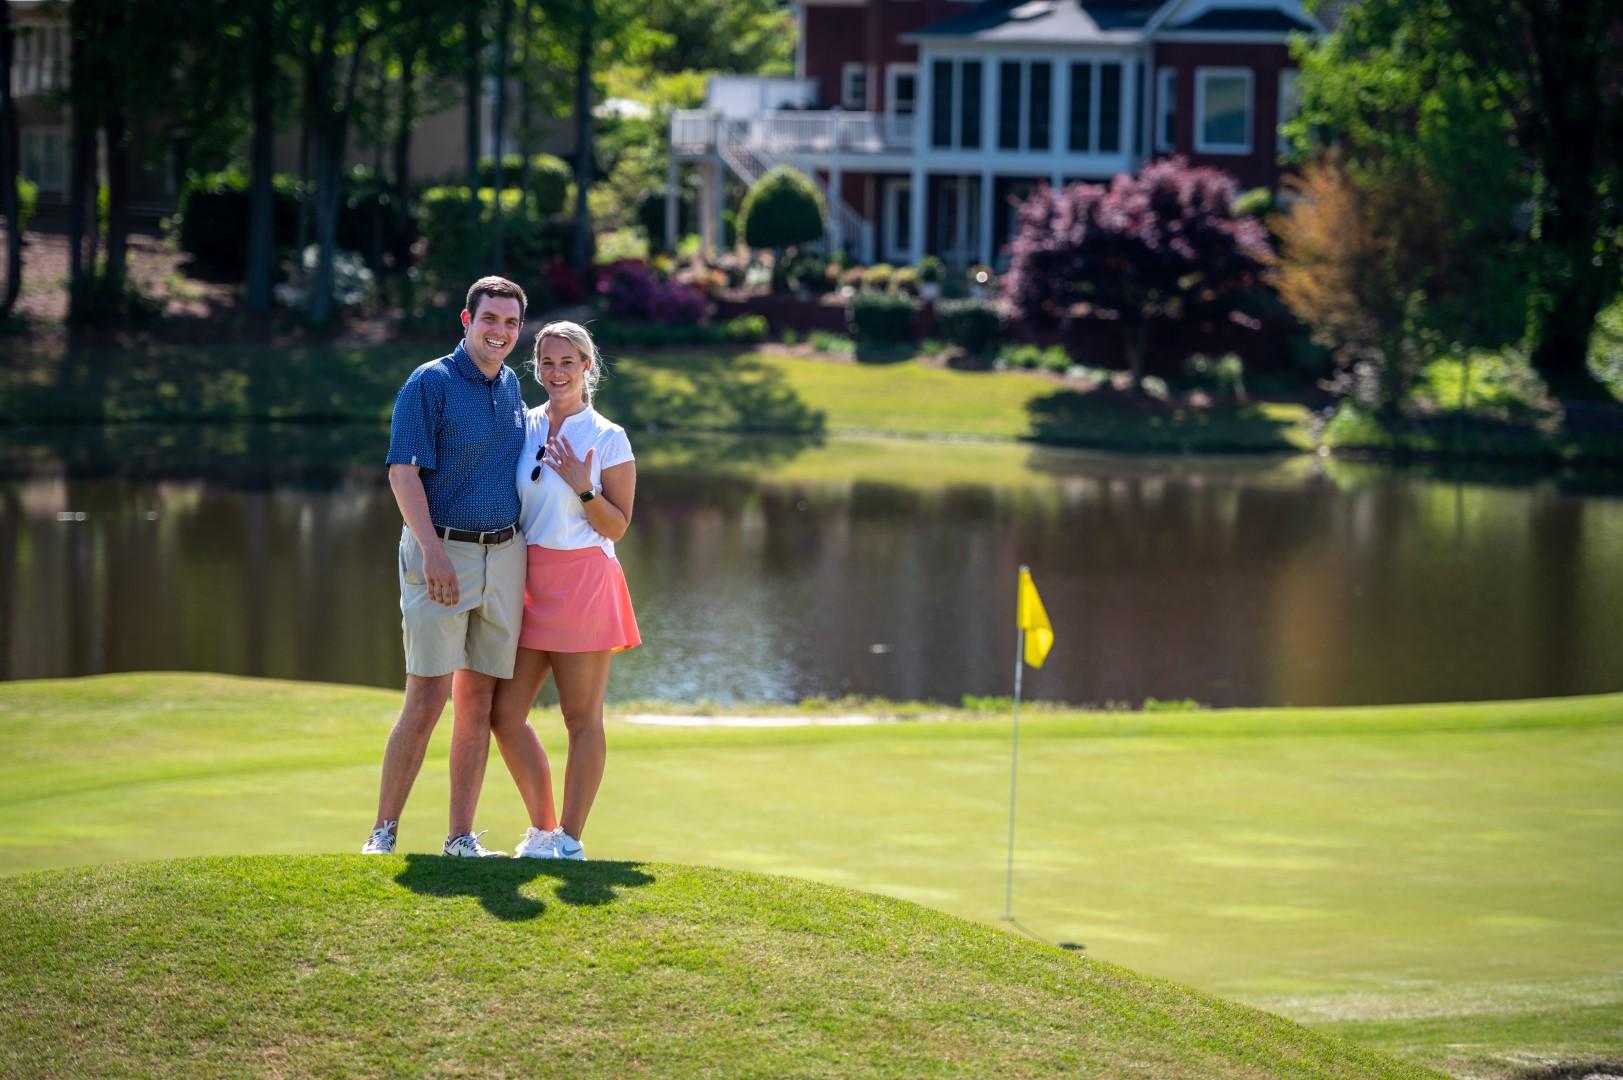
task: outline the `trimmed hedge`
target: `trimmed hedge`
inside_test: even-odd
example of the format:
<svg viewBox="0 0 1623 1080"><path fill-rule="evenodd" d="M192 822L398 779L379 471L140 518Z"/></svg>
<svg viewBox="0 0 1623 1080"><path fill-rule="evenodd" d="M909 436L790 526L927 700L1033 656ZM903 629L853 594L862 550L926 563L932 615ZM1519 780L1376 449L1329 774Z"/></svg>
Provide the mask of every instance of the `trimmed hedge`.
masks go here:
<svg viewBox="0 0 1623 1080"><path fill-rule="evenodd" d="M179 241L181 248L210 271L239 280L245 275L250 200L248 175L239 170L229 170L198 177L188 184L179 201ZM376 243L379 253L393 255L396 266L405 266L417 234L415 225L396 200L390 188L364 171L345 177L336 230L336 244L340 249L358 252L370 259ZM273 245L280 251L295 246L301 187L296 177L286 173L273 176Z"/></svg>
<svg viewBox="0 0 1623 1080"><path fill-rule="evenodd" d="M911 342L915 337L915 321L920 306L912 297L896 294L862 292L851 297L847 309L847 320L852 336L863 346L880 347Z"/></svg>
<svg viewBox="0 0 1623 1080"><path fill-rule="evenodd" d="M934 309L942 339L962 348L970 356L985 357L996 347L1001 331L1001 312L996 302L974 299L944 300L936 304Z"/></svg>
<svg viewBox="0 0 1623 1080"><path fill-rule="evenodd" d="M529 189L533 199L532 210L542 218L556 214L564 210L569 185L574 177L570 166L560 158L549 154L538 154L531 157L531 172ZM503 182L508 189L517 189L524 161L522 154L503 154ZM481 187L495 189L495 159L492 155L480 158L479 171Z"/></svg>
<svg viewBox="0 0 1623 1080"><path fill-rule="evenodd" d="M480 268L491 243L493 188L479 191L480 211L476 224L470 221L468 206L470 195L465 186L443 186L425 190L418 205L418 224L426 246L421 267L433 286L459 291ZM565 218L543 218L519 215L520 192L511 189L503 192L503 259L529 282L547 262L567 257L573 242L573 222ZM532 306L540 298L532 297Z"/></svg>

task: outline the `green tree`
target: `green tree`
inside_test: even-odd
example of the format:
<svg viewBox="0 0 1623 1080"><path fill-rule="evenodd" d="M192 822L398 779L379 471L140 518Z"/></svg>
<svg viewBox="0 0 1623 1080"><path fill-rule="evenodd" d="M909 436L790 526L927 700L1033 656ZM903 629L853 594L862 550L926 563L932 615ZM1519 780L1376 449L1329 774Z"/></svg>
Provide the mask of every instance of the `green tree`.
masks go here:
<svg viewBox="0 0 1623 1080"><path fill-rule="evenodd" d="M1528 289L1517 296L1482 294L1455 314L1466 321L1452 336L1481 340L1529 334L1533 364L1556 394L1601 399L1607 393L1585 368L1586 347L1598 314L1623 281L1623 96L1616 92L1616 72L1623 68L1623 18L1612 0L1366 0L1347 7L1334 34L1301 50L1301 110L1290 131L1299 148L1326 141L1340 150L1353 181L1364 187L1419 176L1441 194L1451 249L1465 253L1458 266L1514 266ZM1498 320L1507 311L1519 316L1508 329Z"/></svg>
<svg viewBox="0 0 1623 1080"><path fill-rule="evenodd" d="M746 245L756 248L768 248L774 251L773 284L774 290L787 288L787 249L815 242L823 237L826 229L827 212L821 193L807 176L790 166L776 166L761 176L745 195L740 212L740 222Z"/></svg>

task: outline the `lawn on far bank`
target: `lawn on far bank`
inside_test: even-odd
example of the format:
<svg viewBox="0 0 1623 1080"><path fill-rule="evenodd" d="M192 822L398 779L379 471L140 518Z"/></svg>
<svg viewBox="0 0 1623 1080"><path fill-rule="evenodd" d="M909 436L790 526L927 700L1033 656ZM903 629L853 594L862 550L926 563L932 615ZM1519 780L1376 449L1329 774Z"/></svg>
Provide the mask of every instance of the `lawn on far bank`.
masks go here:
<svg viewBox="0 0 1623 1080"><path fill-rule="evenodd" d="M1025 372L963 372L911 362L877 365L715 347L701 350L635 351L611 357L598 403L606 415L634 430L796 435L863 433L1012 440L1027 439L1058 444L1144 450L1301 450L1311 448L1306 407L1283 402L1184 410L1160 408L1083 394L1052 378ZM115 422L387 420L400 383L434 351L420 346L158 346L80 351L18 342L14 361L0 372L0 425ZM526 381L526 399L539 404L538 388Z"/></svg>
<svg viewBox="0 0 1623 1080"><path fill-rule="evenodd" d="M1039 939L1262 1007L1387 1052L1463 1074L1509 1076L1532 1058L1568 1062L1623 1057L1623 947L1616 920L1623 882L1623 695L1545 701L1329 710L1298 709L1092 714L1034 708L1022 723L1015 911L1021 927ZM0 872L182 855L351 851L370 825L381 745L399 704L397 694L367 689L197 675L143 675L0 684ZM855 727L668 729L611 718L609 771L586 842L594 859L645 859L774 872L888 894L991 924L1002 914L1009 743L1008 714L931 710L933 717ZM447 721L441 726L401 830L405 852L436 851L444 830ZM477 824L510 846L525 820L500 760L493 757ZM536 722L561 771L562 741L556 716L540 713ZM853 708L844 702L799 715Z"/></svg>

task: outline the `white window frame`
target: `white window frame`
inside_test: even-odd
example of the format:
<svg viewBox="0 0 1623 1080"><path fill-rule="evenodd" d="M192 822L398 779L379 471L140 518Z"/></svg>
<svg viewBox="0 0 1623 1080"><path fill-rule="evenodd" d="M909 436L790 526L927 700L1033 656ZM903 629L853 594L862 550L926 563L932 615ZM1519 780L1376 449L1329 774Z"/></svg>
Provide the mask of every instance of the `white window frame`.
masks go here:
<svg viewBox="0 0 1623 1080"><path fill-rule="evenodd" d="M886 114L892 116L906 115L916 117L920 111L921 83L917 63L892 63L886 67ZM913 90L912 109L910 113L903 114L896 111L895 106L897 99L896 86L899 75L911 75L913 79Z"/></svg>
<svg viewBox="0 0 1623 1080"><path fill-rule="evenodd" d="M1162 67L1156 71L1153 148L1157 153L1169 153L1175 149L1175 132L1172 138L1166 138L1167 120L1175 120L1177 67Z"/></svg>
<svg viewBox="0 0 1623 1080"><path fill-rule="evenodd" d="M846 62L841 65L840 107L848 111L864 111L868 110L869 92L868 65L861 62ZM852 75L859 75L862 80L862 88L861 101L855 105L850 104L853 98Z"/></svg>
<svg viewBox="0 0 1623 1080"><path fill-rule="evenodd" d="M1281 155L1285 154L1290 147L1283 131L1283 127L1300 109L1300 100L1295 87L1300 69L1286 68L1279 71L1278 88L1276 136L1276 152ZM1287 97L1292 107L1287 112Z"/></svg>
<svg viewBox="0 0 1623 1080"><path fill-rule="evenodd" d="M1253 131L1255 125L1255 77L1253 69L1246 67L1197 67L1195 74L1195 118L1194 139L1196 152L1203 154L1239 156L1251 155L1254 146ZM1207 80L1213 77L1239 77L1245 80L1245 139L1243 144L1212 144L1205 141L1206 103Z"/></svg>
<svg viewBox="0 0 1623 1080"><path fill-rule="evenodd" d="M890 262L897 261L905 262L911 260L911 244L905 245L899 243L897 231L903 217L896 211L900 193L907 192L912 197L912 184L909 178L890 178L883 181L883 210L885 222L881 256L882 260ZM910 205L906 223L910 234L912 227L912 216Z"/></svg>
<svg viewBox="0 0 1623 1080"><path fill-rule="evenodd" d="M20 133L19 146L20 155L19 172L38 184L41 191L56 194L65 194L68 184L67 133L64 127L42 127L26 129ZM20 167L31 158L29 142L40 140L53 135L59 140L60 151L55 157L57 173L57 184L49 187L43 178L26 174ZM49 157L42 149L38 155L43 159Z"/></svg>
<svg viewBox="0 0 1623 1080"><path fill-rule="evenodd" d="M987 103L996 99L989 86L995 78L997 57L977 54L949 54L929 56L929 85L927 93L922 77L916 85L917 100L921 103L928 99L932 108L927 118L922 111L917 111L915 123L923 134L924 146L928 152L939 153L964 151L977 153L995 151L996 129L994 121L988 118ZM935 84L935 63L945 63L953 69L949 139L948 146L938 146L933 143ZM963 74L965 65L971 63L980 64L980 144L969 148L962 142L965 95Z"/></svg>

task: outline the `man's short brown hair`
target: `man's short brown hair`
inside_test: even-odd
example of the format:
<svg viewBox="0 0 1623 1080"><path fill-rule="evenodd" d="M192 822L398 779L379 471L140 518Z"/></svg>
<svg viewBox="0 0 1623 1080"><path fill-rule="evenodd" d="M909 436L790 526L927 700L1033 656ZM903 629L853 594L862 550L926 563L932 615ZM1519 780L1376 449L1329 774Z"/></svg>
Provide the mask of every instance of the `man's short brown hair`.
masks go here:
<svg viewBox="0 0 1623 1080"><path fill-rule="evenodd" d="M514 282L499 276L492 275L480 278L470 288L467 294L465 308L470 314L477 314L477 306L483 296L515 298L521 305L521 322L527 311L527 298L521 287Z"/></svg>

